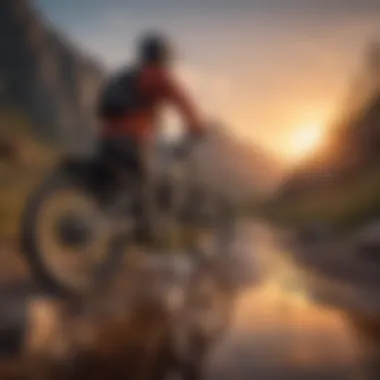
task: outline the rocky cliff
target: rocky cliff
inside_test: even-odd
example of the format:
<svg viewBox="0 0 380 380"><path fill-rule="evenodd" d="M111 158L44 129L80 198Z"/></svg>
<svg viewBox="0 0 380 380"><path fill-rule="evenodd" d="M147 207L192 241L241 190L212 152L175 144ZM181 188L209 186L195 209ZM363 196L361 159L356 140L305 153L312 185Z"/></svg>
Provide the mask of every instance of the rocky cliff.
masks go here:
<svg viewBox="0 0 380 380"><path fill-rule="evenodd" d="M85 143L94 123L92 112L96 94L103 77L102 68L90 58L84 55L61 36L46 22L41 14L27 0L1 0L0 5L0 106L19 109L28 115L41 134L70 145L74 142Z"/></svg>

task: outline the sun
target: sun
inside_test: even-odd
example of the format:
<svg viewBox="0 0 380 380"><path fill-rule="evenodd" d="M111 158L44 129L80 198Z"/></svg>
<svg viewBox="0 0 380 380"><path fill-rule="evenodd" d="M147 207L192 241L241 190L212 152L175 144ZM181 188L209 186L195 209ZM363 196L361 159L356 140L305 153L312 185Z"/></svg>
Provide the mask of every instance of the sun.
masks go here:
<svg viewBox="0 0 380 380"><path fill-rule="evenodd" d="M316 123L314 124L305 125L296 129L294 133L291 136L289 144L289 154L295 159L300 159L305 157L311 154L323 143L324 135L324 130L321 125Z"/></svg>

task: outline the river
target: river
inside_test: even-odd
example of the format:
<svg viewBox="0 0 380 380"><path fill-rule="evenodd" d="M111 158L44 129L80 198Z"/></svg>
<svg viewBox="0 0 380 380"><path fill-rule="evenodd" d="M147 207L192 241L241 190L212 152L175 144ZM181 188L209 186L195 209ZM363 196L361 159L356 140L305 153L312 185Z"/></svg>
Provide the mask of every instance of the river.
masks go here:
<svg viewBox="0 0 380 380"><path fill-rule="evenodd" d="M254 379L358 379L358 351L349 326L343 314L336 310L326 308L313 302L297 280L297 273L285 259L285 253L272 229L261 224L247 224L243 230L242 242L244 240L245 254L252 270L257 269L252 279L257 282L243 292L238 301L233 328L211 357L209 369L209 379L233 379L245 380Z"/></svg>

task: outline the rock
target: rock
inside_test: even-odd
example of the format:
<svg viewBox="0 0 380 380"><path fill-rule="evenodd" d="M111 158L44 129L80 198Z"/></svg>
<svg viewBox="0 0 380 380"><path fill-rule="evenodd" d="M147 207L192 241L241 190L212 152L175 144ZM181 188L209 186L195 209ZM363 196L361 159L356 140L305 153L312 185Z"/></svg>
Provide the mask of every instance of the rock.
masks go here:
<svg viewBox="0 0 380 380"><path fill-rule="evenodd" d="M18 153L19 153L17 147L9 141L0 139L0 162L13 163L17 161L19 156Z"/></svg>
<svg viewBox="0 0 380 380"><path fill-rule="evenodd" d="M0 337L9 351L7 357L20 356L20 366L29 374L26 378L40 380L70 379L75 380L114 378L156 379L161 372L175 371L197 372L201 371L207 355L229 326L234 300L233 292L226 291L223 282L210 266L199 271L183 256L155 256L151 255L120 271L109 284L105 284L80 304L75 305L37 294L23 294L2 299L2 309L7 311L0 319L0 331L7 331Z"/></svg>
<svg viewBox="0 0 380 380"><path fill-rule="evenodd" d="M46 23L42 14L26 0L2 0L0 4L0 34L8 37L0 39L0 79L1 85L0 98L2 105L21 110L29 117L42 135L62 140L69 145L74 144L75 140L89 139L94 123L93 107L97 94L98 89L103 80L103 69L93 60L82 53Z"/></svg>

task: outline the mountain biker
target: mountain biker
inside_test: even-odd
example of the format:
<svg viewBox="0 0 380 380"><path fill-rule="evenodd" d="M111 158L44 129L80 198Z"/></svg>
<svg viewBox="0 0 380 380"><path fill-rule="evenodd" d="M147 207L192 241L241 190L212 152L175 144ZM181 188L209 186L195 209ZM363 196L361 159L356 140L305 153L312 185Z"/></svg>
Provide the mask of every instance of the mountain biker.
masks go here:
<svg viewBox="0 0 380 380"><path fill-rule="evenodd" d="M174 77L171 65L173 58L172 46L165 36L153 33L142 36L137 46L138 54L137 63L133 64L120 72L107 83L101 94L99 108L99 113L101 124L101 142L103 154L120 162L127 168L132 170L138 182L144 185L145 203L150 203L148 194L150 186L151 172L150 165L154 133L158 125L158 119L163 105L172 105L178 110L184 121L188 134L189 149L201 136L204 129L199 112L187 93ZM150 222L145 220L145 225Z"/></svg>

